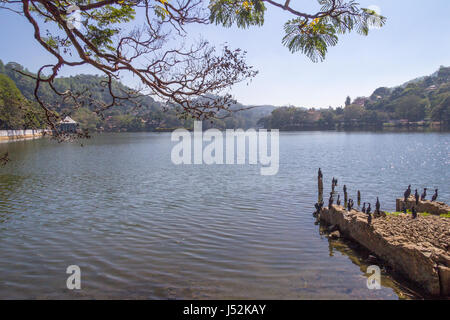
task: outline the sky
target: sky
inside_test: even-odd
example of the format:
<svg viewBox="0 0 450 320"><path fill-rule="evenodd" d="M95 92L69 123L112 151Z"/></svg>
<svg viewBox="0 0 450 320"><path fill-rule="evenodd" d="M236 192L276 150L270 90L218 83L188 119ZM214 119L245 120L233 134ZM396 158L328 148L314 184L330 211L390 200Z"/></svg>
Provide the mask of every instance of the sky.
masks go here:
<svg viewBox="0 0 450 320"><path fill-rule="evenodd" d="M314 63L300 53L291 53L282 45L283 25L291 16L278 8L268 7L264 27L253 27L248 29L228 28L212 25L189 28L189 36L194 39L202 37L217 45L226 43L232 48L240 48L247 51L247 62L260 72L249 85L239 84L233 88L232 93L238 101L247 105L289 105L320 108L331 106L335 107L343 105L346 97L368 96L377 88L382 86L393 87L420 76L429 75L438 69L441 65L450 66L450 0L359 0L362 7L377 6L388 19L386 25L380 29L371 30L369 36L365 37L354 33L342 36L337 46L330 48L324 62ZM12 61L17 62L34 72L41 66L54 60L34 41L32 27L24 18L1 9L0 14L0 58L4 63ZM313 13L317 6L316 0L292 0L291 7ZM87 70L71 71L64 68L62 75L76 74ZM127 79L123 80L128 85L134 85Z"/></svg>

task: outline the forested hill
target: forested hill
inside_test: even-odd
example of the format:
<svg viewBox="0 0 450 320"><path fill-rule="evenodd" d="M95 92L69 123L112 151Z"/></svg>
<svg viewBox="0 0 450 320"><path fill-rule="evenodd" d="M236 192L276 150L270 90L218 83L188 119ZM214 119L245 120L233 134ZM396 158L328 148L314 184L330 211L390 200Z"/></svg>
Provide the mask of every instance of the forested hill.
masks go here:
<svg viewBox="0 0 450 320"><path fill-rule="evenodd" d="M181 120L173 110L163 110L161 104L150 97L144 97L140 101L138 109L133 102L126 103L122 106L115 106L103 113L104 117L99 117L93 110L91 106L87 105L71 114L72 118L80 123L81 127L93 130L118 131L149 131L171 129L181 127L191 128L193 124L193 119ZM80 92L89 87L93 99L100 100L108 103L112 100L108 92L103 87L99 85L103 78L98 75L81 75L56 78L54 87L59 91L70 89L75 92ZM235 113L223 119L217 119L212 122L204 122L204 127L229 128L245 128L254 127L260 118L269 114L275 108L271 106L264 106ZM0 74L4 74L12 80L25 98L31 102L35 100L34 93L35 81L29 77L23 75L14 70L19 70L25 73L32 73L19 64L12 61L4 65L0 59ZM41 100L57 104L61 101L52 90L44 83L39 91ZM66 113L70 110L70 106L62 104L55 110L60 113ZM119 82L113 82L114 91L129 89ZM238 103L231 108L235 109L241 109L246 107Z"/></svg>
<svg viewBox="0 0 450 320"><path fill-rule="evenodd" d="M297 130L399 126L425 126L438 124L442 127L450 127L450 67L442 67L432 75L414 79L394 88L383 87L376 89L370 97L359 97L353 100L348 96L344 107L321 109L290 107L260 106L243 111L234 113L227 118L204 122L204 128L214 127L222 129L229 128L247 128L259 126L284 130ZM122 106L112 108L104 113L104 117L99 117L88 104L71 114L72 118L79 122L82 128L93 130L118 131L144 131L167 130L180 127L192 128L193 119L181 120L173 110L163 111L161 104L150 97L144 97L141 101L141 107L136 109L134 103L126 103ZM30 72L19 64L12 62L5 64L0 61L0 74L2 78L0 82L0 125L2 129L8 128L19 129L32 125L35 127L43 124L42 113L34 102L34 80L15 71ZM55 80L55 87L61 91L69 89L75 91L89 88L94 98L108 103L111 98L100 84L102 77L94 75L79 75L71 77L62 77ZM59 101L51 89L44 85L40 92L43 101L52 102ZM114 82L114 89L128 89L122 83ZM56 110L61 113L67 112L69 107L63 104ZM242 109L248 107L236 102L232 109Z"/></svg>
<svg viewBox="0 0 450 320"><path fill-rule="evenodd" d="M269 116L262 118L258 123L267 128L277 128L283 130L297 130L320 129L384 127L397 126L428 126L433 125L448 128L450 124L450 67L442 67L431 75L412 80L404 84L394 88L381 87L375 90L370 97L359 97L353 100L348 96L344 107L321 109L312 109L289 107L278 108Z"/></svg>
<svg viewBox="0 0 450 320"><path fill-rule="evenodd" d="M412 80L396 88L377 88L374 92L364 103L366 109L385 113L389 117L393 119L405 119L411 122L428 119L436 121L448 121L450 115L449 111L450 95L450 67L439 67L441 68L430 76L428 76Z"/></svg>

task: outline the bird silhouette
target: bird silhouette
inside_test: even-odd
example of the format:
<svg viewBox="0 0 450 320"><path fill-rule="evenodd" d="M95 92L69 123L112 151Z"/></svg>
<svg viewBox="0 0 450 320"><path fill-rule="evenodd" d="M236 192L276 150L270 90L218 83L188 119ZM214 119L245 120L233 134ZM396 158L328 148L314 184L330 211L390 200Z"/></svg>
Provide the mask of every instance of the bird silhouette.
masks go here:
<svg viewBox="0 0 450 320"><path fill-rule="evenodd" d="M412 218L415 219L417 218L417 212L414 206L413 206L411 210L412 212Z"/></svg>
<svg viewBox="0 0 450 320"><path fill-rule="evenodd" d="M364 201L362 211L364 214L366 211L366 204Z"/></svg>
<svg viewBox="0 0 450 320"><path fill-rule="evenodd" d="M430 201L434 201L432 202L436 201L436 200L438 196L438 189L435 189L435 192L433 196L432 195L432 200Z"/></svg>
<svg viewBox="0 0 450 320"><path fill-rule="evenodd" d="M424 201L426 197L427 193L426 195L427 188L424 188L424 191L421 196L421 201Z"/></svg>
<svg viewBox="0 0 450 320"><path fill-rule="evenodd" d="M404 201L406 202L411 193L411 185L409 185L407 189L404 193Z"/></svg>
<svg viewBox="0 0 450 320"><path fill-rule="evenodd" d="M419 202L419 195L417 189L415 189L415 200L417 206Z"/></svg>

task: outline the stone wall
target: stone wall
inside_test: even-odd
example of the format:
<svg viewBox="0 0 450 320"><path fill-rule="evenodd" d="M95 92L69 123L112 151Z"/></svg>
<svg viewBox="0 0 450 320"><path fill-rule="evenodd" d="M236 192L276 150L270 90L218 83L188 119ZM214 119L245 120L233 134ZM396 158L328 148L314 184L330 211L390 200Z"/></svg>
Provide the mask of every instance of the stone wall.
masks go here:
<svg viewBox="0 0 450 320"><path fill-rule="evenodd" d="M323 208L320 214L320 219L328 224L336 226L342 235L357 242L371 251L387 263L396 272L402 275L421 288L428 294L432 296L450 296L450 256L448 252L448 244L449 234L444 232L450 228L450 219L433 216L412 219L410 215L402 215L402 217L380 217L372 220L372 224L368 225L366 214L353 210L349 213L341 206L332 205L331 209ZM406 236L402 230L402 224L405 230L414 229L420 231L420 237L413 234ZM398 229L392 228L391 222L399 225ZM433 233L438 229L438 233L445 233L442 235ZM431 229L428 233L421 231ZM427 240L427 235L433 238Z"/></svg>
<svg viewBox="0 0 450 320"><path fill-rule="evenodd" d="M449 206L442 202L436 201L433 202L429 200L421 201L420 199L417 205L416 205L414 196L410 196L406 202L406 208L410 210L414 207L416 208L417 212L426 212L435 215L447 214L450 213L450 206ZM403 207L404 202L404 198L396 198L396 211L401 212Z"/></svg>
<svg viewBox="0 0 450 320"><path fill-rule="evenodd" d="M0 130L0 141L4 140L25 139L41 137L45 132L50 133L50 131L42 129L31 129L27 130Z"/></svg>

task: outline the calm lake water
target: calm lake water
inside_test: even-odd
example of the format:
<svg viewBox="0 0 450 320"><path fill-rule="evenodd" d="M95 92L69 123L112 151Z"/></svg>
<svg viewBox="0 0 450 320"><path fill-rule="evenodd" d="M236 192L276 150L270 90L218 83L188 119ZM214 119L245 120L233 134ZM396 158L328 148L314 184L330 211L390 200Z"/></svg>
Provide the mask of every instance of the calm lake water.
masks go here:
<svg viewBox="0 0 450 320"><path fill-rule="evenodd" d="M408 287L392 279L389 273L383 273L382 290L369 290L366 286L367 253L346 242L330 240L321 232L312 215L317 196L317 168L323 168L326 200L333 175L339 180L338 191L346 183L351 197L356 198L356 190L361 190L363 201L374 203L379 195L383 210L395 210L395 197L401 196L409 183L414 188L439 188L441 201L450 202L450 133L374 133L300 132L280 134L280 169L276 176L260 176L259 165L174 165L169 158L173 144L169 134L143 133L103 134L85 142L83 147L75 143L59 143L46 139L0 144L0 153L8 151L12 161L0 170L0 298L35 298L40 299L77 298L170 298L181 299L185 298L332 299L395 299L408 297ZM82 289L77 291L66 290L66 268L70 265L79 265L82 273Z"/></svg>

